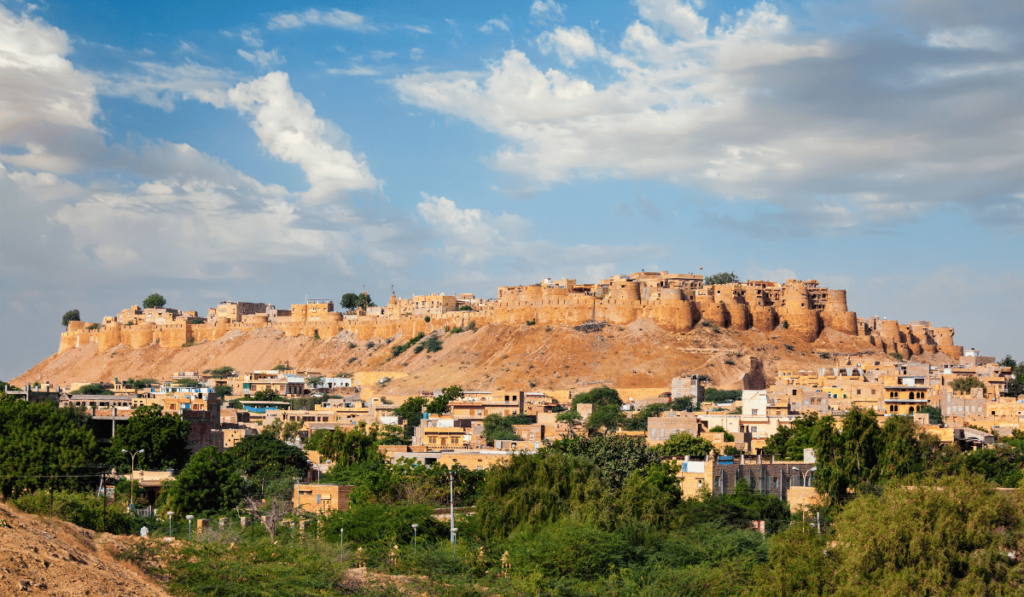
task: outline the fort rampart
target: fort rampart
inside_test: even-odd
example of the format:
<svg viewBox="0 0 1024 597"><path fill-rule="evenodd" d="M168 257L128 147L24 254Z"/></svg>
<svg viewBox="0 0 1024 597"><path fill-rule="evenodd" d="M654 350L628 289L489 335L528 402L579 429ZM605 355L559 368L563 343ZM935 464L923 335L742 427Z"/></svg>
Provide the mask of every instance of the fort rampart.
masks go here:
<svg viewBox="0 0 1024 597"><path fill-rule="evenodd" d="M103 323L71 322L61 337L58 353L94 342L100 352L121 345L137 348L156 344L164 348L178 348L195 343L214 341L235 330L244 332L267 328L281 330L286 335L329 339L345 331L353 334L361 341L396 336L410 337L416 334L485 324L577 326L587 322L606 322L618 326L646 318L668 332L685 333L702 324L736 330L755 329L767 334L781 327L789 334L810 342L828 328L847 335L864 336L882 352L899 354L906 358L925 353L941 353L955 359L963 355L963 348L953 344L953 328L932 328L930 322L915 321L905 326L893 320L862 319L848 309L846 291L820 288L816 280L788 280L784 283L757 281L703 286L698 276L644 272L605 279L596 284L578 285L572 279L525 286L499 287L498 299L482 300L469 295L426 295L404 300L392 296L386 307L368 307L346 313L334 312L332 302L320 300L293 305L289 316L254 313L229 317L197 318L194 311L183 313L169 309L126 309L117 316L104 318Z"/></svg>

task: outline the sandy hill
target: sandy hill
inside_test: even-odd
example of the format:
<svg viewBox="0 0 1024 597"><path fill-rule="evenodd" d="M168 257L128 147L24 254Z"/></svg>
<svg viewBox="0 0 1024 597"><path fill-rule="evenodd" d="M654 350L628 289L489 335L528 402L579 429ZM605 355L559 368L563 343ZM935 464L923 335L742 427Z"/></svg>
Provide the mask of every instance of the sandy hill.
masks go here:
<svg viewBox="0 0 1024 597"><path fill-rule="evenodd" d="M136 538L122 537L90 531L64 522L23 513L0 500L0 595L53 595L73 597L96 595L108 597L165 597L169 594L144 574L116 558L113 554L125 551Z"/></svg>
<svg viewBox="0 0 1024 597"><path fill-rule="evenodd" d="M515 388L545 390L585 389L589 385L604 383L620 388L668 387L672 377L687 374L707 374L716 388L739 388L753 356L760 358L770 382L776 371L830 366L849 357L853 363L889 359L863 337L851 336L826 329L815 342L805 342L781 328L767 334L754 330L739 331L701 325L683 334L666 332L643 318L625 326L605 325L591 330L561 326L514 325L492 324L473 331L441 335L443 350L433 353L408 351L393 359L391 347L408 341L399 334L388 341L360 342L347 331L329 340L316 340L303 336L287 336L279 330L234 331L217 340L182 348L165 349L154 346L137 349L120 346L98 354L95 343L52 356L12 381L19 386L37 381L62 384L142 377L166 378L178 371L199 371L228 365L240 371L272 368L280 363L329 375L341 373L380 372L394 378L384 391L393 396L455 384L474 389ZM946 359L941 353L927 358ZM360 377L376 379L375 374Z"/></svg>

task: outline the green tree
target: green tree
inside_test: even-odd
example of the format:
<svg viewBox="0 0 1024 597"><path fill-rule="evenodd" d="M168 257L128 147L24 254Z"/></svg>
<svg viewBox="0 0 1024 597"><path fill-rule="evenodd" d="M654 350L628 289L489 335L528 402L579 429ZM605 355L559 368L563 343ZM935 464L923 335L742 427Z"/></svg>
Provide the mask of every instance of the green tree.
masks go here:
<svg viewBox="0 0 1024 597"><path fill-rule="evenodd" d="M181 514L191 514L199 516L207 516L227 511L237 506L244 496L244 482L238 472L232 455L226 452L220 452L216 447L206 447L194 454L167 489L168 495L166 506Z"/></svg>
<svg viewBox="0 0 1024 597"><path fill-rule="evenodd" d="M80 395L113 395L112 391L108 390L104 384L96 383L83 385L73 393Z"/></svg>
<svg viewBox="0 0 1024 597"><path fill-rule="evenodd" d="M680 432L672 435L661 444L653 448L663 458L688 456L698 458L703 458L715 452L715 448L711 442L704 438L696 437L686 432Z"/></svg>
<svg viewBox="0 0 1024 597"><path fill-rule="evenodd" d="M235 371L232 367L228 366L220 367L204 371L204 373L208 374L215 379L223 379L235 376Z"/></svg>
<svg viewBox="0 0 1024 597"><path fill-rule="evenodd" d="M932 406L926 406L919 409L919 412L927 413L929 416L929 424L934 425L941 425L943 422L943 417L940 409L936 407Z"/></svg>
<svg viewBox="0 0 1024 597"><path fill-rule="evenodd" d="M156 385L160 382L152 378L146 378L134 379L130 378L122 382L126 385L134 389L143 389L152 386Z"/></svg>
<svg viewBox="0 0 1024 597"><path fill-rule="evenodd" d="M59 408L49 403L31 403L20 400L0 400L0 493L9 496L39 489L81 489L95 484L103 467L95 465L99 452L96 438L87 425L87 418L76 409Z"/></svg>
<svg viewBox="0 0 1024 597"><path fill-rule="evenodd" d="M67 328L70 321L80 321L80 314L78 309L73 309L75 310L70 310L65 313L62 318L62 326Z"/></svg>
<svg viewBox="0 0 1024 597"><path fill-rule="evenodd" d="M352 310L357 308L359 303L359 295L355 293L346 293L342 295L341 304L342 307L348 310Z"/></svg>
<svg viewBox="0 0 1024 597"><path fill-rule="evenodd" d="M715 285L735 283L739 283L740 281L738 277L732 272L721 272L706 277L703 283L704 287Z"/></svg>
<svg viewBox="0 0 1024 597"><path fill-rule="evenodd" d="M166 302L165 298L161 294L154 293L145 298L142 304L142 307L147 309L154 308L161 308L165 306Z"/></svg>
<svg viewBox="0 0 1024 597"><path fill-rule="evenodd" d="M483 436L488 445L494 445L494 440L519 440L523 439L514 431L513 425L523 425L532 423L530 416L516 414L514 415L504 416L497 414L491 414L484 418L483 423Z"/></svg>
<svg viewBox="0 0 1024 597"><path fill-rule="evenodd" d="M776 433L769 437L762 452L766 455L774 455L784 460L798 461L803 459L804 448L814 448L812 435L819 418L816 412L811 411L794 420L789 426L780 427Z"/></svg>
<svg viewBox="0 0 1024 597"><path fill-rule="evenodd" d="M984 396L985 390L985 384L976 377L972 376L967 376L969 377L958 378L950 382L949 387L957 393L969 394L972 388L981 388Z"/></svg>
<svg viewBox="0 0 1024 597"><path fill-rule="evenodd" d="M160 405L137 407L126 424L118 427L112 440L108 459L119 472L128 472L131 468L131 456L121 450L133 453L141 449L146 451L135 458L135 469L153 470L180 469L188 462L190 454L188 443L190 423L177 414L165 414Z"/></svg>
<svg viewBox="0 0 1024 597"><path fill-rule="evenodd" d="M880 498L865 496L856 498L838 514L834 524L835 536L842 539L831 544L838 561L834 573L838 595L1019 595L1024 593L1024 577L1019 563L1005 554L1019 551L1024 542L1024 517L1019 496L1000 493L977 476L945 477L933 487L888 485Z"/></svg>
<svg viewBox="0 0 1024 597"><path fill-rule="evenodd" d="M649 404L638 411L624 421L623 428L632 431L646 431L648 427L648 419L651 417L656 417L672 407L668 404Z"/></svg>
<svg viewBox="0 0 1024 597"><path fill-rule="evenodd" d="M190 378L183 378L185 379L180 379L175 382L175 385L179 387L197 388L201 386L200 382L198 380Z"/></svg>
<svg viewBox="0 0 1024 597"><path fill-rule="evenodd" d="M601 472L603 483L607 488L620 489L628 477L634 470L639 470L659 460L659 455L647 445L646 438L620 435L587 437L574 437L562 439L543 448L538 452L558 452L586 458L593 462Z"/></svg>
<svg viewBox="0 0 1024 597"><path fill-rule="evenodd" d="M459 399L464 395L461 387L454 385L443 389L441 395L437 396L426 405L427 412L440 415L446 412L451 401Z"/></svg>
<svg viewBox="0 0 1024 597"><path fill-rule="evenodd" d="M725 430L723 426L719 425L709 429L709 432L713 433L718 432L723 433L723 437L724 441L729 442L735 442L735 435Z"/></svg>
<svg viewBox="0 0 1024 597"><path fill-rule="evenodd" d="M574 408L561 412L556 415L556 422L563 422L567 424L570 436L575 436L576 428L582 425L582 417L578 411Z"/></svg>
<svg viewBox="0 0 1024 597"><path fill-rule="evenodd" d="M215 395L223 400L225 396L232 395L233 391L230 385L222 384L224 385L217 385L213 387L213 392Z"/></svg>
<svg viewBox="0 0 1024 597"><path fill-rule="evenodd" d="M262 427L260 434L268 434L276 438L286 442L290 442L299 436L303 423L300 421L291 421L285 422L280 419L276 419L273 423Z"/></svg>
<svg viewBox="0 0 1024 597"><path fill-rule="evenodd" d="M578 394L573 397L572 407L582 403L593 404L596 409L598 406L613 405L619 408L623 403L617 391L607 386L602 386L586 392Z"/></svg>
<svg viewBox="0 0 1024 597"><path fill-rule="evenodd" d="M350 466L371 460L378 460L380 456L378 450L381 428L376 424L368 426L364 423L359 423L356 427L346 430L339 427L332 430L322 430L318 432L316 440L307 443L307 448L319 451L321 456L341 466Z"/></svg>
<svg viewBox="0 0 1024 597"><path fill-rule="evenodd" d="M429 401L423 397L411 397L406 400L394 410L394 414L402 418L405 431L405 437L407 440L412 438L414 428L417 427L422 419L422 409Z"/></svg>
<svg viewBox="0 0 1024 597"><path fill-rule="evenodd" d="M591 414L587 419L586 426L589 431L595 432L603 428L605 434L613 433L618 429L623 426L626 420L625 416L619 407L613 404L596 405Z"/></svg>
<svg viewBox="0 0 1024 597"><path fill-rule="evenodd" d="M258 391L254 394L252 399L255 401L264 401L268 402L281 401L282 397L273 389L266 389Z"/></svg>
<svg viewBox="0 0 1024 597"><path fill-rule="evenodd" d="M1024 395L1024 362L1018 363L1008 354L999 364L1003 367L1009 367L1011 370L1011 376L1007 383L1006 391L1009 396L1016 397Z"/></svg>
<svg viewBox="0 0 1024 597"><path fill-rule="evenodd" d="M272 434L260 434L246 437L227 450L233 456L240 471L252 481L258 481L261 485L278 480L283 480L290 483L294 478L305 476L309 463L303 451L271 435Z"/></svg>

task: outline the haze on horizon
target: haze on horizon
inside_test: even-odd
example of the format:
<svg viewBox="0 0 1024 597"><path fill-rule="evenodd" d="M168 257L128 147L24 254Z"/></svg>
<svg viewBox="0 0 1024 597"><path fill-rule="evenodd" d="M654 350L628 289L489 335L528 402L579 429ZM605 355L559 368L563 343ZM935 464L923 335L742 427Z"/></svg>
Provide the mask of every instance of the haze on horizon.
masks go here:
<svg viewBox="0 0 1024 597"><path fill-rule="evenodd" d="M30 3L0 0L0 333L0 377L9 380L57 350L61 314L75 307L92 322L160 292L173 307L201 311L225 299L281 305L367 289L379 303L390 293L469 292L493 298L497 286L566 277L587 281L643 269L701 273L733 271L743 279L816 278L823 286L848 289L850 310L901 320L921 319L956 328L956 343L992 356L1024 358L1024 102L1024 4L1014 0L915 0L801 3L638 0L634 2L394 3L311 4L281 1L140 3L114 1Z"/></svg>

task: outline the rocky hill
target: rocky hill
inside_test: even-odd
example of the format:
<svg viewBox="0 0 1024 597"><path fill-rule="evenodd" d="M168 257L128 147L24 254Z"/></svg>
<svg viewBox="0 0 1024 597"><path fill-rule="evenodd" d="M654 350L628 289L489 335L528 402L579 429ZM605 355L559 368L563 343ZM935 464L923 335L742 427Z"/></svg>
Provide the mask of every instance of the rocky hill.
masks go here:
<svg viewBox="0 0 1024 597"><path fill-rule="evenodd" d="M392 347L408 341L401 332L385 340L359 341L353 333L343 331L330 339L319 340L304 336L287 336L283 331L270 328L230 332L220 338L181 348L117 346L101 353L94 342L53 355L12 381L19 386L37 381L61 384L147 377L166 378L178 371L199 371L228 365L242 372L269 368L286 363L297 369L318 371L324 374L376 372L393 377L385 392L393 396L455 384L474 389L510 388L564 390L602 383L621 388L667 387L672 377L687 374L707 374L718 388L740 388L743 375L750 369L750 356L762 360L769 382L778 370L818 368L851 358L853 363L890 358L867 339L827 329L812 343L782 328L766 333L755 329L735 330L700 324L684 334L666 331L644 318L627 325L558 326L493 324L455 334L435 332L444 347L435 353L407 351L393 359ZM940 353L915 356L943 362L949 358Z"/></svg>

